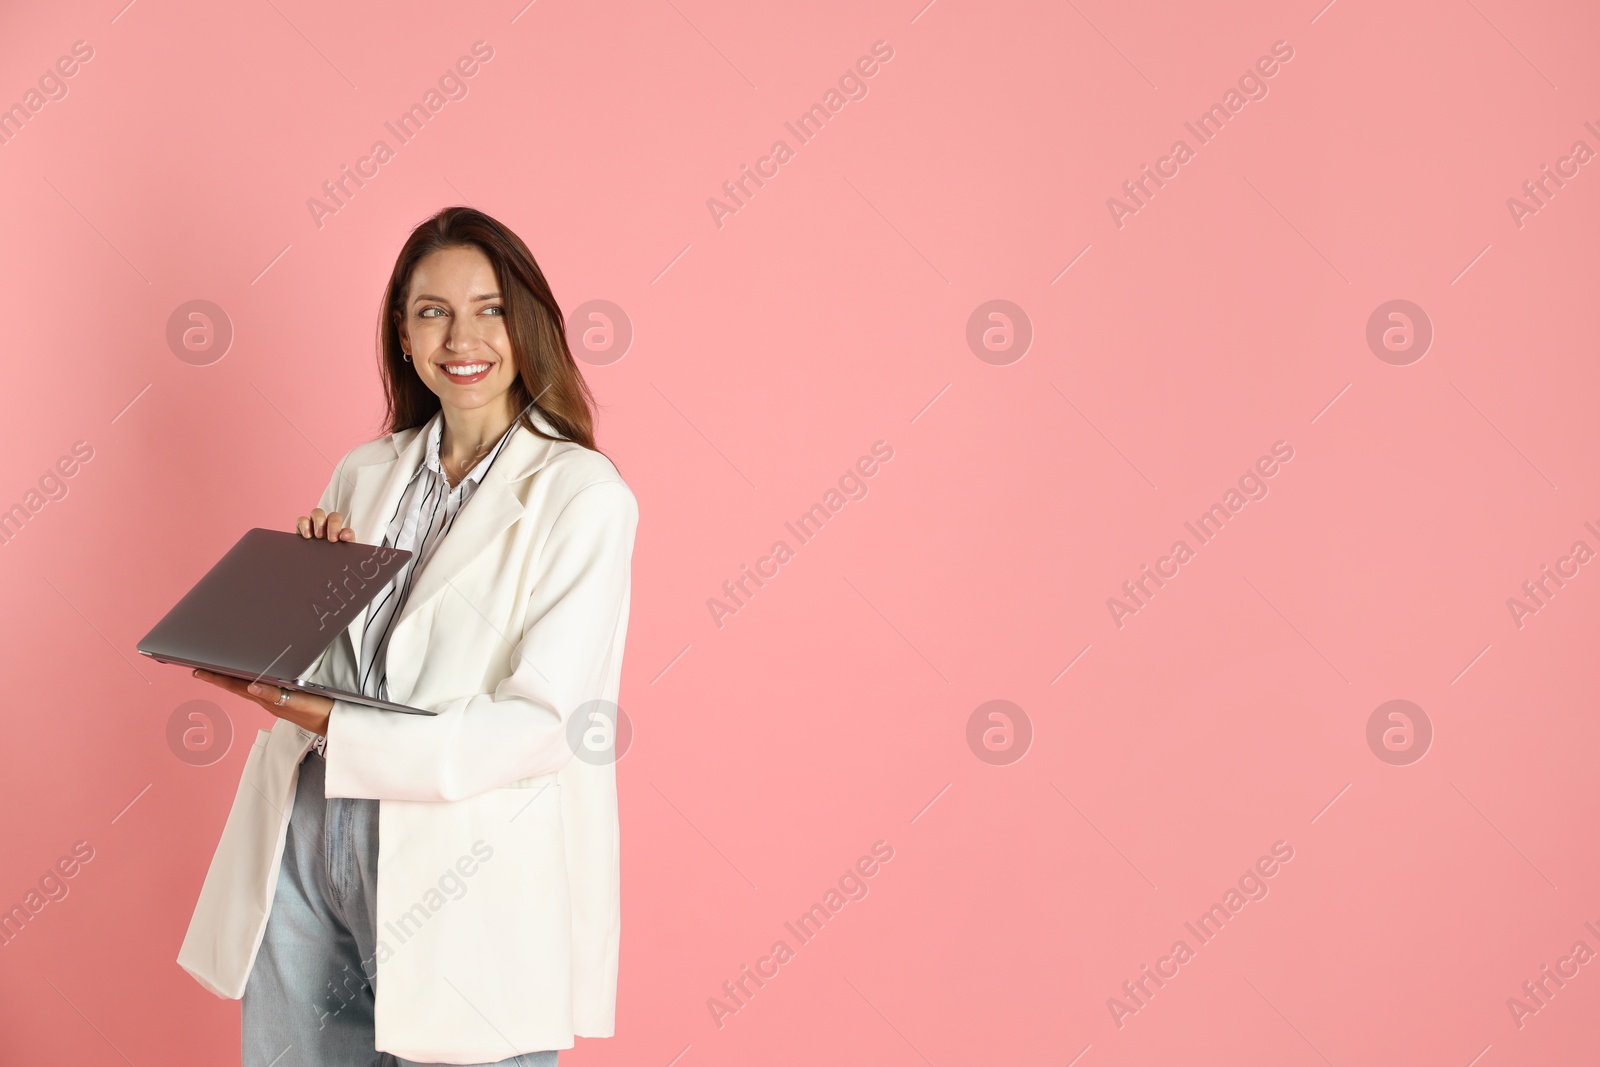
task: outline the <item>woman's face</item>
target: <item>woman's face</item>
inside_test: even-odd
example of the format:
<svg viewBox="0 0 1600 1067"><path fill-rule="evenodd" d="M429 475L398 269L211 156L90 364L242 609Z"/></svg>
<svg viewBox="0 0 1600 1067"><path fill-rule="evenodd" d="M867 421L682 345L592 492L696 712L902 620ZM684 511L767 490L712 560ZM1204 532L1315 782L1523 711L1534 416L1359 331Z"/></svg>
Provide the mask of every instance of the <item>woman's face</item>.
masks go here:
<svg viewBox="0 0 1600 1067"><path fill-rule="evenodd" d="M404 314L399 331L403 350L410 353L418 375L446 408L471 409L507 402L507 393L517 376L505 315L505 306L490 259L474 246L441 249L420 259L411 275Z"/></svg>

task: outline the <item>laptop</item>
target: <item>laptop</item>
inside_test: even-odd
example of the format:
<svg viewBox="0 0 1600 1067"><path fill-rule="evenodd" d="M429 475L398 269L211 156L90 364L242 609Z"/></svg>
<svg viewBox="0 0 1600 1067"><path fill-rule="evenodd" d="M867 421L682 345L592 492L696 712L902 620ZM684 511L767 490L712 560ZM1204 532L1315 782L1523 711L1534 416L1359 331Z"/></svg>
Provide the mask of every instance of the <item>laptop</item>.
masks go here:
<svg viewBox="0 0 1600 1067"><path fill-rule="evenodd" d="M301 537L298 533L257 528L249 530L137 644L138 652L157 661L201 668L234 677L403 713L429 715L433 712L307 681L325 651L387 585L413 553L388 547Z"/></svg>

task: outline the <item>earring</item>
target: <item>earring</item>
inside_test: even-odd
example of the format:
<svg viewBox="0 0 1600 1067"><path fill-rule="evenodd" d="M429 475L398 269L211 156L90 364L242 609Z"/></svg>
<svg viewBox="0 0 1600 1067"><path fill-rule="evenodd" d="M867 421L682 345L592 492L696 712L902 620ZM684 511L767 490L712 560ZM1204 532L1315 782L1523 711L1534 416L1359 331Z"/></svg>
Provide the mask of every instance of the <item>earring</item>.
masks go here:
<svg viewBox="0 0 1600 1067"><path fill-rule="evenodd" d="M403 352L402 355L403 360L408 363L412 361L412 357L410 353Z"/></svg>

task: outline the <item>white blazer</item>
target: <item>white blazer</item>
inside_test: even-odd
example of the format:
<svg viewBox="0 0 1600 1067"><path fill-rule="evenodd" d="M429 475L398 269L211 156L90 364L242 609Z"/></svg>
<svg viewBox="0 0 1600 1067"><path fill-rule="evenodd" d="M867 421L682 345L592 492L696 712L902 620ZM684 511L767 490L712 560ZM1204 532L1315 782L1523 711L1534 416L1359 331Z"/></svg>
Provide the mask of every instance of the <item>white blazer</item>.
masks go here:
<svg viewBox="0 0 1600 1067"><path fill-rule="evenodd" d="M614 723L630 597L630 566L638 513L636 498L608 459L573 442L546 440L519 426L421 574L392 627L385 668L392 700L441 712L434 717L399 714L336 700L328 731L326 796L379 799L375 1049L422 1062L477 1063L613 1035L620 931L618 829L614 762L591 752L596 729L603 744L607 707ZM270 913L301 761L314 735L281 719L256 738L177 961L205 987L223 998L241 998ZM409 478L423 460L427 426L361 444L344 456L318 506L346 517L360 543L379 544ZM311 680L356 691L363 618L359 617L318 661ZM586 758L575 759L574 737L591 730ZM557 433L535 408L533 418L546 432ZM307 989L309 1006L323 991Z"/></svg>

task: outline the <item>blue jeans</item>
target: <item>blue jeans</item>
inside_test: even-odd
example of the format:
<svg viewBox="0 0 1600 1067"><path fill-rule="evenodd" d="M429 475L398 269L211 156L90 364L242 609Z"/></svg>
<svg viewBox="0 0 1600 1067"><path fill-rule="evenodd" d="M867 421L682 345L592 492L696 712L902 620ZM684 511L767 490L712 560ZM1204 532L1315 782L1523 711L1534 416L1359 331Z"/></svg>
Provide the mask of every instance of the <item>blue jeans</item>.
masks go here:
<svg viewBox="0 0 1600 1067"><path fill-rule="evenodd" d="M273 904L263 939L242 999L243 1067L426 1067L374 1049L375 962L376 950L375 898L378 843L378 801L325 797L325 761L313 750L302 763ZM497 1060L498 1067L556 1067L557 1051L549 1050Z"/></svg>

